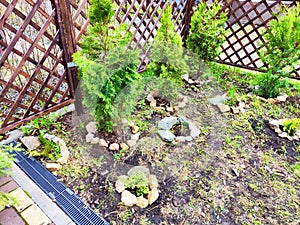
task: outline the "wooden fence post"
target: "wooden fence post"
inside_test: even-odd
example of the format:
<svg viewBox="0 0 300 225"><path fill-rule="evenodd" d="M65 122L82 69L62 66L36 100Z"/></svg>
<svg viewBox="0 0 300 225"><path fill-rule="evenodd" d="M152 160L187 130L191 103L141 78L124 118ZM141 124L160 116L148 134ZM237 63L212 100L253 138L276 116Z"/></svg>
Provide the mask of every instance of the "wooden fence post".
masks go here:
<svg viewBox="0 0 300 225"><path fill-rule="evenodd" d="M55 0L55 5L57 16L58 23L62 45L64 53L64 58L66 65L66 69L68 74L69 84L70 84L72 97L76 98L75 99L75 108L78 115L83 114L82 100L82 96L81 91L79 85L78 72L76 66L72 61L72 56L76 51L76 45L74 29L74 24L73 24L69 0Z"/></svg>
<svg viewBox="0 0 300 225"><path fill-rule="evenodd" d="M191 20L192 15L193 11L193 7L195 3L195 0L188 0L188 2L186 6L186 10L185 21L185 26L184 30L182 34L183 40L185 41L189 34L189 32Z"/></svg>

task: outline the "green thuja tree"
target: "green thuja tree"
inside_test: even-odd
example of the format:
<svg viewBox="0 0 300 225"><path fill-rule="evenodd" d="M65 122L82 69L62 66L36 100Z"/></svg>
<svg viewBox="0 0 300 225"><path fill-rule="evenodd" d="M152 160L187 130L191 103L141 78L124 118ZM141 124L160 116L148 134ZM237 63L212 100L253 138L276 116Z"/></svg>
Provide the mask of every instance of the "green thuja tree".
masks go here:
<svg viewBox="0 0 300 225"><path fill-rule="evenodd" d="M213 61L220 54L221 50L221 46L225 41L226 33L227 33L224 26L228 18L226 12L221 12L221 6L217 1L212 4L209 8L206 2L200 2L191 18L190 33L186 41L187 47L205 61Z"/></svg>
<svg viewBox="0 0 300 225"><path fill-rule="evenodd" d="M172 9L168 3L165 9L160 20L160 25L158 29L150 50L150 59L151 63L147 67L148 70L152 71L154 75L170 80L180 83L182 82L181 75L187 72L187 65L183 53L184 53L182 40L180 35L176 32L173 20L171 19L172 15Z"/></svg>
<svg viewBox="0 0 300 225"><path fill-rule="evenodd" d="M295 7L289 8L283 7L279 12L275 19L270 21L269 28L263 35L263 37L266 42L259 51L259 55L262 61L268 67L264 68L267 71L258 76L253 83L258 87L253 91L257 94L263 97L269 98L278 96L281 90L288 88L288 77L299 65L300 53L300 5L298 2Z"/></svg>
<svg viewBox="0 0 300 225"><path fill-rule="evenodd" d="M89 109L91 113L99 123L100 128L104 128L111 132L113 127L112 116L115 109L113 104L116 97L121 91L125 87L130 84L133 80L137 79L141 76L135 71L139 62L138 57L138 52L134 51L128 50L128 46L132 38L132 34L128 30L128 26L124 24L117 25L112 21L113 7L111 0L91 0L91 5L88 11L88 16L91 22L81 44L81 51L74 54L73 58L79 69L81 82L81 87L83 91L83 104Z"/></svg>

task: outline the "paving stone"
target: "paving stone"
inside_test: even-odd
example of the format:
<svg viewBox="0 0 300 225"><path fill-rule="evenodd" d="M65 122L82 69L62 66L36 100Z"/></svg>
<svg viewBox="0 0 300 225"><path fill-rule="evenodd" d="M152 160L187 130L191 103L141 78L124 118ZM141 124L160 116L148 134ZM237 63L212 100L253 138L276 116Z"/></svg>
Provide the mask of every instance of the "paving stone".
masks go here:
<svg viewBox="0 0 300 225"><path fill-rule="evenodd" d="M18 205L17 203L14 207L18 210L17 211L21 212L22 211L29 206L33 204L33 202L31 198L29 197L28 196L21 188L17 188L17 189L11 192L11 195L16 198L18 199Z"/></svg>
<svg viewBox="0 0 300 225"><path fill-rule="evenodd" d="M12 180L12 178L8 176L9 177L0 177L0 186L1 186L6 183Z"/></svg>
<svg viewBox="0 0 300 225"><path fill-rule="evenodd" d="M0 224L3 225L25 225L25 223L17 213L14 208L12 208L10 207L0 212Z"/></svg>
<svg viewBox="0 0 300 225"><path fill-rule="evenodd" d="M51 223L50 219L46 216L38 206L34 204L22 212L21 215L26 222L31 225L47 225Z"/></svg>
<svg viewBox="0 0 300 225"><path fill-rule="evenodd" d="M3 192L7 193L13 191L13 190L18 188L19 187L17 183L13 180L11 180L11 181L0 187L0 191Z"/></svg>

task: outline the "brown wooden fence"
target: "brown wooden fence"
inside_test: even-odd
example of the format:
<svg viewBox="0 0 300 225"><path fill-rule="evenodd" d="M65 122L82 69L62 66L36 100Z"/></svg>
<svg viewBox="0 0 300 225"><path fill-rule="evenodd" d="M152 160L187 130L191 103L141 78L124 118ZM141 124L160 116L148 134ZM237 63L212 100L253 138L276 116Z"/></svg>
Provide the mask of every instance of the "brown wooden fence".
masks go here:
<svg viewBox="0 0 300 225"><path fill-rule="evenodd" d="M29 120L74 102L76 87L78 83L76 69L72 63L72 55L78 48L78 43L89 23L86 13L89 4L88 0L0 0L0 125L0 134ZM295 5L299 0L288 1L246 0L225 0L220 3L229 14L229 19L225 28L230 31L223 46L223 51L219 58L219 62L254 70L258 70L261 64L256 52L264 41L261 35L267 27L268 21L272 18L272 14L281 3L288 5ZM140 48L142 52L141 59L142 63L139 69L143 69L148 61L147 55L148 51L147 44L152 41L159 26L159 20L165 7L166 0L114 0L117 7L115 17L119 23L129 23L129 29L135 34L131 43L131 48ZM173 18L175 22L177 31L184 38L188 35L191 16L198 1L194 0L171 0L173 11Z"/></svg>

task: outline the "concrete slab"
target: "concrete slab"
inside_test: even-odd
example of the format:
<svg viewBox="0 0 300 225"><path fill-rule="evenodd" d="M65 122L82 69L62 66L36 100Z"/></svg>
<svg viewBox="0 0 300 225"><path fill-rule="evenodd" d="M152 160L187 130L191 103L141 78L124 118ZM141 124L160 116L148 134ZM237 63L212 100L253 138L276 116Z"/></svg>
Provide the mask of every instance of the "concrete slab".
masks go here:
<svg viewBox="0 0 300 225"><path fill-rule="evenodd" d="M12 170L13 174L12 176L15 181L25 190L29 193L32 198L32 199L38 206L49 218L55 225L74 225L76 224L53 202L51 200L28 176L16 165L14 164Z"/></svg>
<svg viewBox="0 0 300 225"><path fill-rule="evenodd" d="M17 213L14 208L8 208L0 212L0 224L3 225L25 225L25 223Z"/></svg>
<svg viewBox="0 0 300 225"><path fill-rule="evenodd" d="M0 186L1 186L12 180L12 178L8 176L9 177L0 177Z"/></svg>
<svg viewBox="0 0 300 225"><path fill-rule="evenodd" d="M34 204L22 212L21 215L26 222L30 225L47 225L51 223L50 219L46 216L38 206Z"/></svg>
<svg viewBox="0 0 300 225"><path fill-rule="evenodd" d="M12 191L18 188L18 184L13 180L10 180L9 182L4 185L0 187L0 191L2 192L6 192L7 193Z"/></svg>
<svg viewBox="0 0 300 225"><path fill-rule="evenodd" d="M13 206L18 210L16 211L21 212L29 206L33 204L35 204L34 203L30 197L20 188L17 188L17 189L11 192L10 194L18 200L18 203L15 205Z"/></svg>

